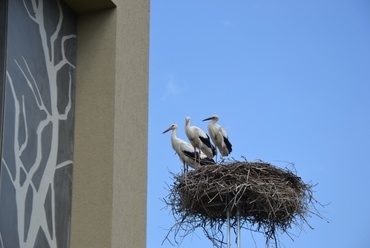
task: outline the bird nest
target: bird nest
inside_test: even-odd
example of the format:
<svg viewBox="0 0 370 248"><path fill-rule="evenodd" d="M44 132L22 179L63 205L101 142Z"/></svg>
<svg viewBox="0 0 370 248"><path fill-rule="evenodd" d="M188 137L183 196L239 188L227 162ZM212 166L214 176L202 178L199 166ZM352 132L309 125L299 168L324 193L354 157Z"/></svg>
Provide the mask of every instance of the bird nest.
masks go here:
<svg viewBox="0 0 370 248"><path fill-rule="evenodd" d="M289 234L288 230L294 226L302 227L304 223L308 224L305 217L314 214L321 217L314 205L315 201L313 197L312 185L305 183L289 169L282 169L264 162L230 161L219 164L203 166L190 172L186 175L182 174L174 175L174 182L169 188L169 195L163 201L170 207L177 223L169 231L165 239L171 242L169 235L173 233L175 241L178 245L180 240L200 227L207 237L212 241L215 246L220 247L225 244L222 230L227 218L226 213L229 212L231 217L231 227L235 232L237 211L238 211L242 228L264 233L267 245L270 240L274 240L277 247L276 235L278 231Z"/></svg>

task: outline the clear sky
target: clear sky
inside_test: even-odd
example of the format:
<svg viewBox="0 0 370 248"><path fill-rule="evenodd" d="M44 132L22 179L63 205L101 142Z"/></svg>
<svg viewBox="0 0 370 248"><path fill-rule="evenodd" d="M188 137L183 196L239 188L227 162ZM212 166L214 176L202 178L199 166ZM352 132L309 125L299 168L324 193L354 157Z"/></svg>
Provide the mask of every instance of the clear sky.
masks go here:
<svg viewBox="0 0 370 248"><path fill-rule="evenodd" d="M291 230L297 236L292 242L288 236L280 235L281 247L310 248L314 247L359 248L370 247L370 8L370 0L282 0L276 1L268 0L151 0L149 125L147 248L173 247L169 242L161 244L174 220L170 211L161 200L168 195L167 184L173 183L170 172L180 173L182 165L170 144L170 133L162 134L173 122L179 125L178 137L186 140L184 129L185 117L191 116L191 124L207 130L207 123L200 121L216 113L220 118L219 123L226 129L233 147L232 157L239 159L244 156L251 161L259 159L283 167L287 164L282 161L294 162L298 175L306 182L318 183L314 195L322 204L331 203L321 211L329 222L313 217L308 219L314 230L305 225L302 232ZM185 238L180 247L213 247L210 242L200 231ZM242 247L266 247L262 235L243 230Z"/></svg>

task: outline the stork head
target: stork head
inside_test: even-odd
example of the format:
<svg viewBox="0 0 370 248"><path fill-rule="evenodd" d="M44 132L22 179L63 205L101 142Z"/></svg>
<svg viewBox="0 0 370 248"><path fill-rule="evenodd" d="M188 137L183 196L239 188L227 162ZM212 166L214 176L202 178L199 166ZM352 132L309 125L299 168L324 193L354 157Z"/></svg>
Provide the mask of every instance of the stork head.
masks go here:
<svg viewBox="0 0 370 248"><path fill-rule="evenodd" d="M175 130L179 127L175 124L172 124L171 126L162 133L163 134L171 130Z"/></svg>
<svg viewBox="0 0 370 248"><path fill-rule="evenodd" d="M185 119L186 123L185 122L186 126L189 124L190 124L190 117L186 117Z"/></svg>
<svg viewBox="0 0 370 248"><path fill-rule="evenodd" d="M214 115L210 117L203 120L201 121L206 121L211 120L215 121L215 122L219 120L219 117L216 115Z"/></svg>

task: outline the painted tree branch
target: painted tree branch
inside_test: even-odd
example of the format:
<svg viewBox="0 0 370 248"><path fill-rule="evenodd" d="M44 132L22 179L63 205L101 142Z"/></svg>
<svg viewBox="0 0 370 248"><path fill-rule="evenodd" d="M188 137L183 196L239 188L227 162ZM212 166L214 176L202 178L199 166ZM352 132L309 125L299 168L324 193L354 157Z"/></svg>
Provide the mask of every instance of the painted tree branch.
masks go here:
<svg viewBox="0 0 370 248"><path fill-rule="evenodd" d="M44 4L43 0L33 0L29 1L23 0L23 4L29 17L38 27L45 61L49 93L46 100L40 91L40 87L26 59L22 57L24 63L15 62L29 89L32 99L28 99L17 91L16 85L8 71L6 72L7 80L11 90L14 103L14 135L13 139L14 173L10 168L6 158L1 158L15 190L15 197L17 208L17 224L20 247L34 247L40 228L43 232L50 248L57 248L56 229L55 193L54 182L56 170L73 164L73 160L67 160L58 163L59 139L59 133L60 121L67 121L72 107L72 75L69 71L68 90L68 98L63 114L58 111L58 73L65 65L75 70L75 65L67 59L65 47L67 41L76 37L76 35L69 35L63 36L59 39L63 21L63 12L61 4L57 1L59 15L55 29L50 36L46 30ZM31 129L26 108L27 103L35 104L38 109L47 115L40 115L40 119L36 126ZM36 154L34 161L23 161L22 156L31 146L35 146ZM43 172L39 182L35 182L35 173ZM26 209L33 209L28 221L25 217ZM34 130L32 134L36 136L33 144L30 139L30 130ZM61 51L61 58L56 62L56 51ZM27 200L28 194L32 194L32 200L30 204ZM47 99L50 99L50 107L44 104ZM50 206L50 213L46 212L45 205ZM24 135L20 137L19 132L24 129ZM51 146L45 149L45 141Z"/></svg>
<svg viewBox="0 0 370 248"><path fill-rule="evenodd" d="M69 65L73 68L75 69L75 66L70 62L68 60L65 55L65 47L64 49L65 43L66 41L73 38L76 38L76 35L67 35L69 36L64 36L62 39L62 45L61 43L62 53L62 59L57 65L56 63L56 68L57 70L61 69L64 65L68 64Z"/></svg>
<svg viewBox="0 0 370 248"><path fill-rule="evenodd" d="M56 169L60 169L68 165L69 165L73 164L73 161L72 160L69 160L65 161L61 163L59 163L56 167Z"/></svg>
<svg viewBox="0 0 370 248"><path fill-rule="evenodd" d="M22 56L25 65L27 69L29 76L27 75L23 69L15 59L15 61L24 78L26 81L34 96L34 97L39 109L43 111L48 115L50 115L50 114L46 107L42 98L38 87L34 77L33 76L28 65L27 61Z"/></svg>
<svg viewBox="0 0 370 248"><path fill-rule="evenodd" d="M29 129L25 128L25 139L23 143L21 145L19 151L22 155L23 153L25 148L26 148L28 141L28 130ZM27 118L26 114L25 107L24 95L22 95L22 105L23 121L23 125L26 126L27 122Z"/></svg>

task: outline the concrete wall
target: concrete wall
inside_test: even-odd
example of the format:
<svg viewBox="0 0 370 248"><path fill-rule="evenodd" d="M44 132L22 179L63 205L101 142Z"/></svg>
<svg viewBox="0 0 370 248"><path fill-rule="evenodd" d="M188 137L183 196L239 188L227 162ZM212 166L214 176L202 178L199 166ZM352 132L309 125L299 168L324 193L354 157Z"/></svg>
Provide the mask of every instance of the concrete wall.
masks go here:
<svg viewBox="0 0 370 248"><path fill-rule="evenodd" d="M74 1L82 3L74 10L79 11L77 37L77 72L75 122L75 145L72 208L71 248L92 247L146 247L146 200L147 178L147 141L148 109L148 61L149 39L149 0L119 0L113 1L117 7L87 12L83 7L84 1ZM89 1L85 1L89 9Z"/></svg>

